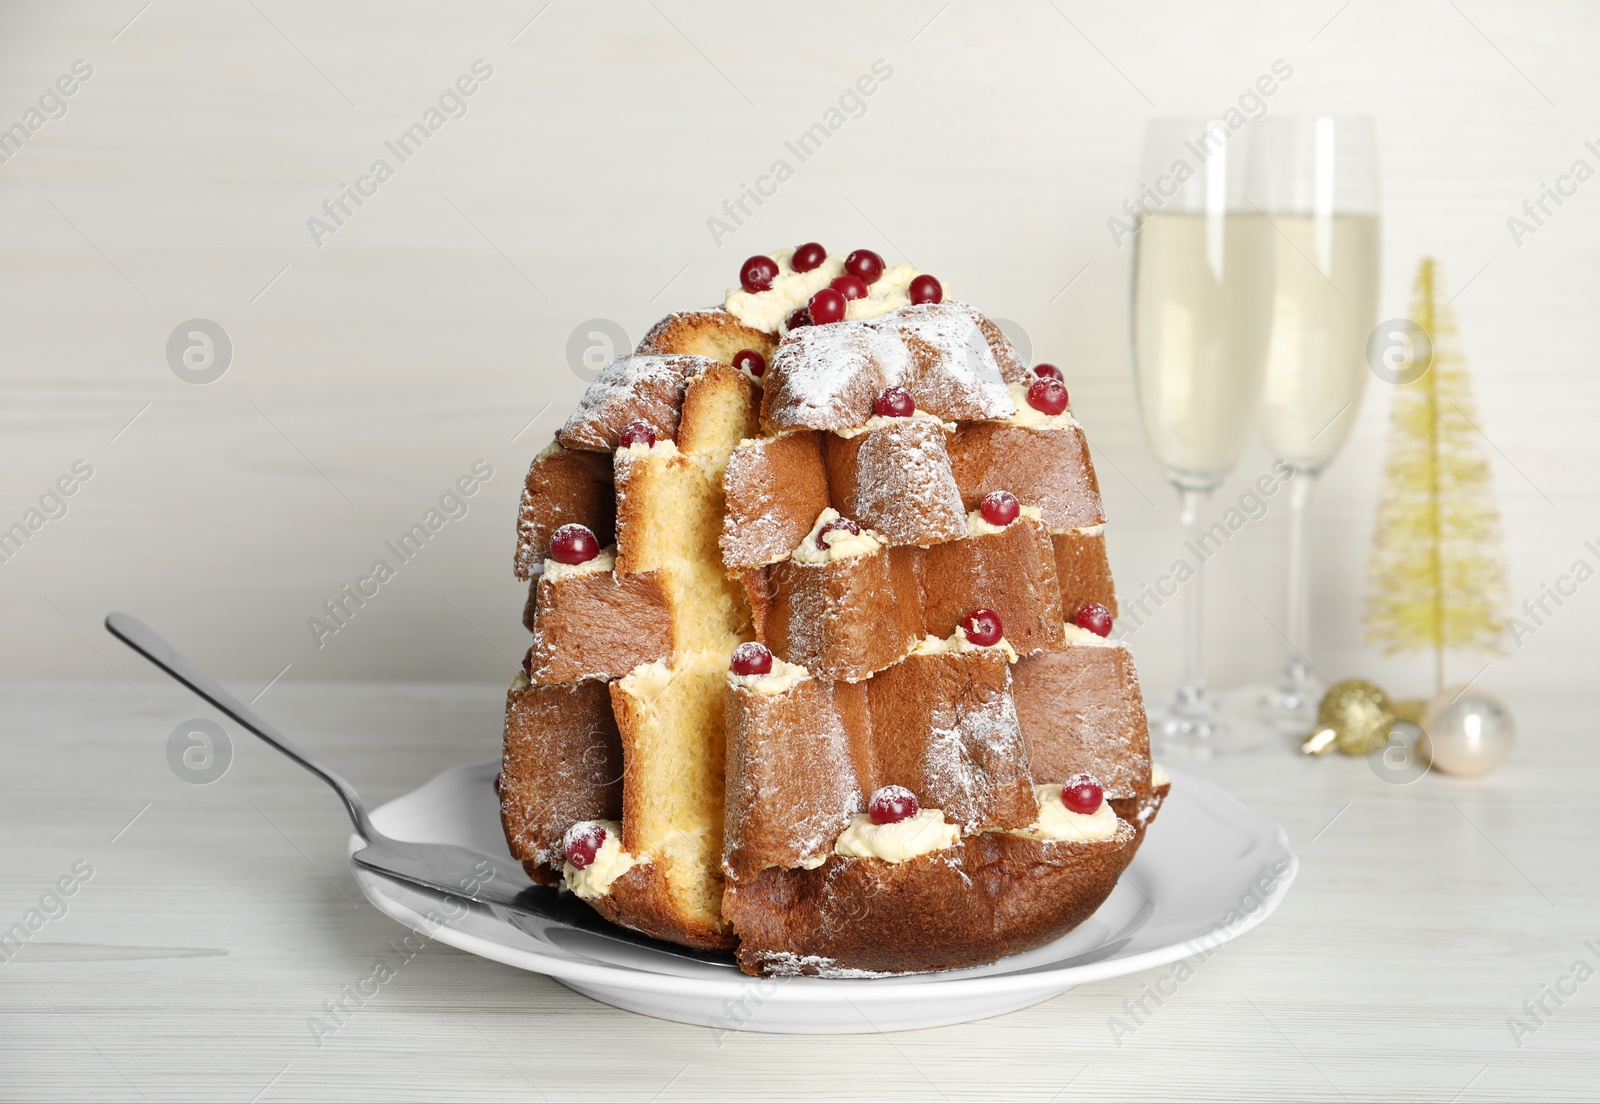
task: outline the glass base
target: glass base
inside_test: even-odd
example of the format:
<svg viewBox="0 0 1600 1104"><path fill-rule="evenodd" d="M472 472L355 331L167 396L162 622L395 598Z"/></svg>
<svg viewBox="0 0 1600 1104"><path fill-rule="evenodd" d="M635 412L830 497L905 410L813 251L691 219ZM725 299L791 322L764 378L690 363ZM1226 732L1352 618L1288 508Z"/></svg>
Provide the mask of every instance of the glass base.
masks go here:
<svg viewBox="0 0 1600 1104"><path fill-rule="evenodd" d="M1258 717L1235 708L1210 693L1201 682L1180 686L1167 707L1149 710L1149 725L1152 753L1155 757L1201 759L1254 752L1277 743L1278 739L1272 728Z"/></svg>
<svg viewBox="0 0 1600 1104"><path fill-rule="evenodd" d="M1298 678L1291 673L1275 684L1251 684L1231 690L1224 697L1224 709L1248 716L1280 732L1302 736L1309 734L1315 724L1318 707L1328 687L1315 675Z"/></svg>

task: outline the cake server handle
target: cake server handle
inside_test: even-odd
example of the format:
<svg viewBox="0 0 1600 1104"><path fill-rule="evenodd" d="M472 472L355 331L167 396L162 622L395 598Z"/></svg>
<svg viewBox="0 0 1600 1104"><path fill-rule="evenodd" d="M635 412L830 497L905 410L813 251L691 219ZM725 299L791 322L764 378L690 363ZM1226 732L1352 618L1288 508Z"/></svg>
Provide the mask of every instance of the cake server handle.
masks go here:
<svg viewBox="0 0 1600 1104"><path fill-rule="evenodd" d="M110 633L240 725L327 783L338 794L358 834L369 843L385 838L373 826L356 790L344 778L283 735L246 705L240 702L145 623L127 613L113 612L105 618L105 627Z"/></svg>

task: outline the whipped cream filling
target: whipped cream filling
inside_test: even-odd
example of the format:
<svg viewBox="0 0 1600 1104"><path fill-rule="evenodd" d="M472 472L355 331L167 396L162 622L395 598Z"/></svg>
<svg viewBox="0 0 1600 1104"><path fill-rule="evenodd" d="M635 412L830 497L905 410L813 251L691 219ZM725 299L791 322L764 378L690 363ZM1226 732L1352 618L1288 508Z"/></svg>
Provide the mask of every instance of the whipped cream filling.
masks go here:
<svg viewBox="0 0 1600 1104"><path fill-rule="evenodd" d="M789 314L806 304L812 295L844 272L844 258L830 254L817 268L805 273L796 272L790 263L795 249L787 247L768 254L780 269L767 291L750 293L737 286L728 290L724 307L747 325L768 332L779 332Z"/></svg>
<svg viewBox="0 0 1600 1104"><path fill-rule="evenodd" d="M945 432L953 434L957 429L956 423L944 421L930 413L916 408L909 418L888 417L875 414L859 427L834 430L835 435L845 439L849 439L870 431L891 427L909 420L931 421L940 424Z"/></svg>
<svg viewBox="0 0 1600 1104"><path fill-rule="evenodd" d="M793 562L809 564L822 564L853 557L873 554L887 545L887 541L881 534L864 527L857 535L835 529L819 541L819 534L824 527L841 517L837 510L827 506L821 513L807 536L791 555Z"/></svg>
<svg viewBox="0 0 1600 1104"><path fill-rule="evenodd" d="M990 651L999 651L1005 655L1009 663L1017 663L1019 656L1007 639L1003 636L993 645L984 646L976 644L967 638L963 630L959 626L951 636L944 638L928 635L916 645L911 654L925 656Z"/></svg>
<svg viewBox="0 0 1600 1104"><path fill-rule="evenodd" d="M642 457L655 455L668 456L678 455L678 448L672 439L663 437L659 439L652 445L646 445L642 442L637 442L617 450L617 454L636 457Z"/></svg>
<svg viewBox="0 0 1600 1104"><path fill-rule="evenodd" d="M666 689L671 680L673 673L672 669L664 659L649 663L641 664L633 669L618 682L618 686L626 693L644 702L653 701Z"/></svg>
<svg viewBox="0 0 1600 1104"><path fill-rule="evenodd" d="M767 332L786 333L785 321L792 312L806 305L813 294L825 287L844 272L844 255L830 253L820 266L803 274L792 268L793 247L768 254L780 270L767 291L751 293L739 287L729 289L723 306L746 324ZM869 286L866 298L847 301L845 319L851 321L875 318L910 305L909 285L921 271L910 265L902 264L886 268L878 280Z"/></svg>
<svg viewBox="0 0 1600 1104"><path fill-rule="evenodd" d="M836 841L834 852L840 855L898 863L952 846L958 841L960 834L958 827L945 822L942 811L935 809L923 809L914 816L891 824L875 825L866 813L856 814L849 825Z"/></svg>
<svg viewBox="0 0 1600 1104"><path fill-rule="evenodd" d="M1037 821L1019 833L1049 840L1087 842L1107 840L1115 837L1120 821L1104 799L1093 813L1081 814L1068 809L1061 800L1062 785L1051 784L1033 786L1039 809Z"/></svg>
<svg viewBox="0 0 1600 1104"><path fill-rule="evenodd" d="M1070 645L1082 645L1106 647L1120 647L1124 646L1121 642L1110 637L1104 637L1070 622L1064 622L1063 627L1063 634L1066 643Z"/></svg>
<svg viewBox="0 0 1600 1104"><path fill-rule="evenodd" d="M616 547L611 545L600 551L592 560L579 564L566 564L547 558L543 561L542 576L553 581L570 577L615 571Z"/></svg>
<svg viewBox="0 0 1600 1104"><path fill-rule="evenodd" d="M801 681L810 677L809 671L803 666L785 661L774 656L771 671L765 674L741 675L729 671L728 680L730 686L741 687L759 694L773 696L787 692Z"/></svg>
<svg viewBox="0 0 1600 1104"><path fill-rule="evenodd" d="M596 822L605 829L605 839L592 862L583 869L576 868L569 862L564 862L562 869L565 885L580 898L593 898L605 895L618 877L637 865L637 859L621 847L622 827L619 821L604 820Z"/></svg>
<svg viewBox="0 0 1600 1104"><path fill-rule="evenodd" d="M1009 526L996 525L984 519L980 509L969 512L967 517L969 534L973 536L998 534L1004 532ZM1022 505L1019 510L1019 518L1026 518L1042 524L1042 511L1038 506Z"/></svg>
<svg viewBox="0 0 1600 1104"><path fill-rule="evenodd" d="M1151 774L1152 788L1159 788L1163 786L1170 785L1171 781L1170 777L1166 771L1159 764L1152 760L1151 765Z"/></svg>
<svg viewBox="0 0 1600 1104"><path fill-rule="evenodd" d="M527 675L520 670L518 670L513 677L510 684L510 690L515 691L526 689L531 686L531 681Z"/></svg>
<svg viewBox="0 0 1600 1104"><path fill-rule="evenodd" d="M1008 383L1007 387L1018 413L1004 420L1008 424L1030 428L1043 429L1063 429L1081 427L1070 412L1070 408L1057 415L1049 415L1035 409L1026 400L1028 386Z"/></svg>
<svg viewBox="0 0 1600 1104"><path fill-rule="evenodd" d="M886 269L877 281L870 285L867 298L847 301L846 320L858 320L879 317L894 310L911 305L909 294L909 284L921 272L912 266L901 264Z"/></svg>

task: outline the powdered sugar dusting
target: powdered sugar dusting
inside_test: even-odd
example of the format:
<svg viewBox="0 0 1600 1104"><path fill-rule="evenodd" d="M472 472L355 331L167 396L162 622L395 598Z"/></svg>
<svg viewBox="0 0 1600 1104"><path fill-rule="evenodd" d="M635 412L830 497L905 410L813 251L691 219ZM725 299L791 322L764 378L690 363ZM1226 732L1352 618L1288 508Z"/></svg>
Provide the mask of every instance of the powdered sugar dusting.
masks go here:
<svg viewBox="0 0 1600 1104"><path fill-rule="evenodd" d="M872 416L874 402L884 389L903 383L911 361L903 343L877 327L880 320L848 321L799 328L785 336L774 355L764 391L762 417L769 430L798 428L845 429L860 425Z"/></svg>
<svg viewBox="0 0 1600 1104"><path fill-rule="evenodd" d="M911 352L914 362L911 388L919 407L945 420L1000 419L1017 413L976 311L962 302L948 301L936 304L917 304L890 313L872 321L871 325L898 338Z"/></svg>
<svg viewBox="0 0 1600 1104"><path fill-rule="evenodd" d="M751 956L762 974L770 976L806 976L833 979L869 979L896 976L891 973L839 966L834 959L823 956L782 951L767 951L763 950Z"/></svg>
<svg viewBox="0 0 1600 1104"><path fill-rule="evenodd" d="M894 544L931 544L966 536L967 528L961 495L953 477L943 427L936 421L917 419L895 419L886 426L860 435L855 460L854 487L843 512L883 534Z"/></svg>
<svg viewBox="0 0 1600 1104"><path fill-rule="evenodd" d="M707 357L680 355L628 355L612 361L590 385L557 437L566 447L609 450L616 448L618 432L630 421L641 420L655 428L662 435L675 438L684 395L689 380L715 363Z"/></svg>

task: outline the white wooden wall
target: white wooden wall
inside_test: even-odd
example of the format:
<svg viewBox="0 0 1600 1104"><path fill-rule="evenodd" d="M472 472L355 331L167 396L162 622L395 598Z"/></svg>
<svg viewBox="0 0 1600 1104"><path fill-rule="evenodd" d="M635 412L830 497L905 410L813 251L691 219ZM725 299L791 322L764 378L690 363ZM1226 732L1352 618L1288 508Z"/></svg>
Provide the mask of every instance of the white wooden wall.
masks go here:
<svg viewBox="0 0 1600 1104"><path fill-rule="evenodd" d="M1433 253L1461 293L1456 303L1493 456L1518 600L1555 581L1600 533L1594 359L1600 183L1586 183L1533 235L1515 244L1505 220L1580 157L1600 170L1600 76L1594 63L1600 20L1591 5L1487 3L967 3L754 5L629 2L320 4L301 1L13 3L0 7L0 128L18 121L81 58L94 73L0 168L0 527L16 521L80 459L94 474L0 571L0 670L22 677L144 675L98 626L111 608L142 615L216 671L249 683L285 678L500 679L526 644L510 565L514 506L524 467L583 388L564 351L580 322L610 318L634 339L666 309L716 301L746 254L815 237L838 249L866 245L939 274L951 292L1025 328L1039 356L1061 363L1098 453L1116 572L1125 592L1157 577L1177 552L1173 503L1142 441L1131 388L1126 311L1130 249L1114 246L1105 222L1131 193L1146 118L1222 111L1279 57L1294 67L1269 110L1367 112L1377 116L1384 178L1385 317L1404 313L1417 257ZM1359 615L1388 398L1377 384L1318 504L1315 663L1333 678L1361 672L1418 691L1427 665L1390 665L1360 643ZM1279 637L1243 599L1282 621L1282 499L1214 561L1209 648L1217 682L1272 674ZM494 477L340 632L314 647L306 621L481 459ZM1591 583L1484 682L1522 693L1588 689L1600 583ZM738 231L715 243L706 221L766 169L879 58L894 74ZM228 372L204 387L180 380L165 361L168 334L192 317L220 323L236 350ZM493 74L407 164L384 147L481 58ZM382 155L397 171L338 232L315 243L306 220ZM1134 640L1147 688L1155 693L1176 675L1179 603L1173 601ZM1218 498L1233 499L1271 460L1256 447Z"/></svg>

